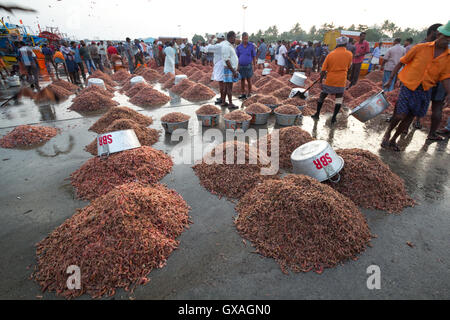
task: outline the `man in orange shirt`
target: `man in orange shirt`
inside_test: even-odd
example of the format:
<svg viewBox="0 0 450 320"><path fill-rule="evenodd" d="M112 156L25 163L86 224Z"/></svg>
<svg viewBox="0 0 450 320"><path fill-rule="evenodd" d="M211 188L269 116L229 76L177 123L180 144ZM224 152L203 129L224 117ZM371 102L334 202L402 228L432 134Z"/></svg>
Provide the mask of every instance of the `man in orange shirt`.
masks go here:
<svg viewBox="0 0 450 320"><path fill-rule="evenodd" d="M407 129L414 117L424 117L429 107L431 98L431 90L441 80L447 94L447 103L449 102L450 84L450 51L448 47L450 42L450 20L446 26L442 26L438 29L439 33L436 41L419 44L413 47L405 56L401 58L399 63L394 69L385 87L389 87L394 77L403 66L403 70L399 73L398 77L402 84L398 100L393 117L383 139L381 146L385 148L391 148L396 151L400 151L396 141L399 135ZM390 138L392 130L399 125L392 139Z"/></svg>
<svg viewBox="0 0 450 320"><path fill-rule="evenodd" d="M345 89L348 71L352 63L353 54L349 51L346 48L348 41L348 37L341 37L336 39L337 45L336 49L329 53L323 63L320 78L320 82L322 87L322 91L317 105L317 112L312 117L315 119L319 119L321 108L328 94L334 94L336 97L336 103L334 112L331 123L335 123L337 115L341 108L343 101L343 96ZM325 84L321 83L326 76Z"/></svg>

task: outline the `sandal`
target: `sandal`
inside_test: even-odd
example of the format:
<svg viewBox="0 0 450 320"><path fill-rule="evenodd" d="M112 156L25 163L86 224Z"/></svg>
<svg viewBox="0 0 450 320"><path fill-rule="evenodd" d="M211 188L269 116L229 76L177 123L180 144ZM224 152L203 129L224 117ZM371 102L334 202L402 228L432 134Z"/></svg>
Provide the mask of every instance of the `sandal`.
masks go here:
<svg viewBox="0 0 450 320"><path fill-rule="evenodd" d="M432 141L441 141L445 140L445 138L437 134L433 134L435 135L429 136L428 135L427 140Z"/></svg>
<svg viewBox="0 0 450 320"><path fill-rule="evenodd" d="M229 108L230 110L232 109L236 109L240 108L236 106L237 105L231 104L228 106L228 110Z"/></svg>
<svg viewBox="0 0 450 320"><path fill-rule="evenodd" d="M440 134L445 135L450 133L450 130L444 129L442 129L435 132L438 134Z"/></svg>
<svg viewBox="0 0 450 320"><path fill-rule="evenodd" d="M414 128L418 129L422 129L422 125L420 121L416 121L414 124Z"/></svg>
<svg viewBox="0 0 450 320"><path fill-rule="evenodd" d="M229 105L229 104L225 102L219 105L222 107L228 107Z"/></svg>

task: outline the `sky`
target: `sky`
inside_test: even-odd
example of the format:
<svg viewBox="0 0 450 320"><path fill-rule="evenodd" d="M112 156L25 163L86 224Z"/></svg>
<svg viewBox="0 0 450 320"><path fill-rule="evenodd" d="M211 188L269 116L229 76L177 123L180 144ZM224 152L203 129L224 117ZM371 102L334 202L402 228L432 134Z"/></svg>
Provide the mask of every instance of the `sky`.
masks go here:
<svg viewBox="0 0 450 320"><path fill-rule="evenodd" d="M16 4L36 9L38 13L26 14L17 12L13 15L0 11L5 22L19 23L20 18L24 25L38 31L38 22L43 30L47 26L57 26L63 32L78 39L104 39L121 40L127 38L142 38L163 36L186 37L191 39L194 34L225 32L230 30L239 31L256 32L260 29L265 30L272 25L277 25L279 32L288 31L297 21L306 32L314 25L319 26L326 22L346 26L362 24L369 25L379 24L388 19L403 28L409 27L422 29L438 22L445 24L450 18L450 0L438 0L427 6L417 0L383 0L371 1L351 0L345 1L331 0L309 1L275 0L228 0L224 1L210 0L83 0L10 0L5 3ZM242 9L244 5L248 6L246 10Z"/></svg>

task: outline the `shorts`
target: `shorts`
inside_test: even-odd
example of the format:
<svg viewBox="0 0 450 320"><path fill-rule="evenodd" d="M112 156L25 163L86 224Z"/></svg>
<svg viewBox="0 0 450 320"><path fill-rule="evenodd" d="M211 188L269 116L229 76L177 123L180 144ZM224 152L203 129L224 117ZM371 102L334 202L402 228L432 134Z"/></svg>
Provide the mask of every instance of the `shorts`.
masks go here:
<svg viewBox="0 0 450 320"><path fill-rule="evenodd" d="M411 114L417 117L424 117L428 110L430 104L431 98L431 90L424 91L421 86L414 91L410 90L406 86L402 85L396 107L396 114Z"/></svg>
<svg viewBox="0 0 450 320"><path fill-rule="evenodd" d="M435 101L440 102L444 101L446 96L446 92L442 83L443 82L439 82L436 86L431 89L431 101Z"/></svg>
<svg viewBox="0 0 450 320"><path fill-rule="evenodd" d="M345 90L345 87L327 86L329 85L322 84L322 92L323 92L327 94L343 94Z"/></svg>
<svg viewBox="0 0 450 320"><path fill-rule="evenodd" d="M257 62L258 66L260 64L264 64L265 63L265 59L260 59L258 58Z"/></svg>
<svg viewBox="0 0 450 320"><path fill-rule="evenodd" d="M305 68L312 68L313 66L313 60L311 59L304 59L303 63Z"/></svg>
<svg viewBox="0 0 450 320"><path fill-rule="evenodd" d="M243 79L248 79L252 77L253 75L253 69L251 64L250 64L246 66L239 66L239 70L240 78Z"/></svg>
<svg viewBox="0 0 450 320"><path fill-rule="evenodd" d="M233 75L232 71L229 68L225 67L224 70L224 75L223 82L226 83L235 83L239 81L240 79L239 75L238 78L234 78Z"/></svg>
<svg viewBox="0 0 450 320"><path fill-rule="evenodd" d="M57 64L66 62L62 59L58 58L54 58L54 62Z"/></svg>

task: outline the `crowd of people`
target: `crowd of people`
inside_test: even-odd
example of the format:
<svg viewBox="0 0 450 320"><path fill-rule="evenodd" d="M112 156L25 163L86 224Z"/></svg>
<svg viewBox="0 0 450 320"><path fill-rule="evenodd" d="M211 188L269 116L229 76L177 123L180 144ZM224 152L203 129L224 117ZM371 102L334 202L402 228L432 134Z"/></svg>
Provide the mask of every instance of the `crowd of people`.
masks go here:
<svg viewBox="0 0 450 320"><path fill-rule="evenodd" d="M157 67L164 66L164 72L175 74L176 68L188 66L192 61L200 61L204 65L210 65L214 67L211 80L219 82L220 96L215 103L233 110L238 107L232 103L233 83L240 82L242 94L238 98L244 100L252 95L252 79L254 70L264 68L265 63L275 61L280 75L289 74L302 69L308 77L313 72L320 72L321 93L317 105L317 111L312 117L318 120L323 103L328 95L335 95L335 109L331 122L334 123L342 105L345 90L357 84L361 73L361 66L369 54L370 65L369 72L379 69L384 72L383 85L385 91L393 91L398 79L401 87L398 101L381 146L398 150L396 139L407 130L416 117L415 127L420 127L420 119L425 116L431 101L432 109L432 122L428 140L442 140L438 130L443 107L448 99L450 76L450 62L448 45L450 37L450 23L444 26L440 24L432 25L422 43L414 45L412 39L395 39L393 46L382 55L380 42L371 50L365 32L361 32L358 41L344 36L336 39L337 46L331 52L326 44L318 42L279 41L275 44L267 44L263 38L256 43L251 42L247 33L243 33L241 39L237 41L235 32L221 33L211 37L205 42L190 43L185 39L174 39L170 41L156 41L148 44L141 40L126 38L125 42L114 43L110 41L89 42L62 42L58 45L43 45L39 50L45 58L46 68L51 78L59 78L58 69L61 64L69 81L81 85L81 79L86 80L86 75L96 70L104 71L106 67L115 71L127 66L132 74L139 65L146 65L151 59ZM33 86L39 89L39 70L34 49L21 42L16 44L22 72ZM439 132L446 133L450 127L450 122L448 127ZM391 138L393 129L397 129L395 133Z"/></svg>

